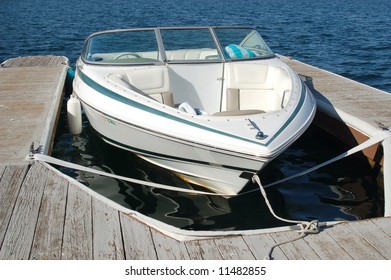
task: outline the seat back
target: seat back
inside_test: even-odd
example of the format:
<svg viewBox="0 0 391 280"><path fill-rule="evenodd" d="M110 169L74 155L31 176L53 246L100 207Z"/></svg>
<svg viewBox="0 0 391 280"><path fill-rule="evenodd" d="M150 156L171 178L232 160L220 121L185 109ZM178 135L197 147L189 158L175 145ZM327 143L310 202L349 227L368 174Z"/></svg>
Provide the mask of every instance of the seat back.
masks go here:
<svg viewBox="0 0 391 280"><path fill-rule="evenodd" d="M284 95L284 91L291 90L291 81L288 72L284 69L280 67L267 65L240 63L234 63L227 65L227 73L226 84L227 88L226 92L225 101L226 111L259 110L266 112L282 109L282 99Z"/></svg>
<svg viewBox="0 0 391 280"><path fill-rule="evenodd" d="M126 72L120 75L111 75L110 79L120 85L124 86L137 92L148 96L162 103L172 107L174 106L174 102L172 93L170 89L169 83L168 72L167 67L160 67L155 66L151 67L139 67L131 69L127 69Z"/></svg>

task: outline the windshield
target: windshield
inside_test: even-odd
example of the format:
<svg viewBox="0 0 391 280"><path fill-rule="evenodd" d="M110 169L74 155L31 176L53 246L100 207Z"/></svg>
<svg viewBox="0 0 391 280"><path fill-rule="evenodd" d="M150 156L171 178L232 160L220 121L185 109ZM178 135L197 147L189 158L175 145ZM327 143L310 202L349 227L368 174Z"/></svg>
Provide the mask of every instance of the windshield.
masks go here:
<svg viewBox="0 0 391 280"><path fill-rule="evenodd" d="M107 31L94 34L87 39L82 53L83 60L91 63L102 64L160 64L165 62L172 63L189 63L222 62L226 60L237 60L267 58L273 56L273 53L256 30L252 28L236 27L235 28L229 27L209 28L205 27L196 27L192 28L155 28Z"/></svg>
<svg viewBox="0 0 391 280"><path fill-rule="evenodd" d="M257 31L251 28L216 28L215 32L222 48L224 55L226 59L239 59L269 57L274 56L274 54L262 38Z"/></svg>
<svg viewBox="0 0 391 280"><path fill-rule="evenodd" d="M221 61L213 36L209 29L202 28L200 29L164 29L160 30L161 35L167 59L170 62L178 62L187 61L200 62L204 61L208 62L217 61Z"/></svg>
<svg viewBox="0 0 391 280"><path fill-rule="evenodd" d="M84 59L91 62L114 64L133 63L152 63L161 62L162 58L160 54L154 30L136 30L132 31L126 30L128 31L115 31L99 33L90 37L86 44L83 55Z"/></svg>

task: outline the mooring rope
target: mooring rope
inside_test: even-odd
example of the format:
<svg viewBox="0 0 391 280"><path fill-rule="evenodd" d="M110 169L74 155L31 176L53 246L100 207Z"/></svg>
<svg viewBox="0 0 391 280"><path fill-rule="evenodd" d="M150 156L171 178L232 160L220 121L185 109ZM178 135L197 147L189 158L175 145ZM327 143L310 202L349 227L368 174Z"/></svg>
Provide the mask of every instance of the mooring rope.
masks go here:
<svg viewBox="0 0 391 280"><path fill-rule="evenodd" d="M373 137L343 153L333 158L313 167L300 172L293 175L271 183L264 185L263 188L267 188L287 181L302 176L319 169L325 166L347 157L365 149L373 145L383 141L387 138L391 137L391 133L389 131L383 130ZM240 195L248 194L248 193L256 191L256 189L241 193Z"/></svg>
<svg viewBox="0 0 391 280"><path fill-rule="evenodd" d="M161 184L148 181L131 178L118 175L106 172L91 168L68 162L46 155L37 153L29 156L30 160L44 161L45 162L64 167L87 172L108 177L133 183L141 185L145 185L151 187L180 192L192 194L210 195L217 196L229 196L223 194L215 193L200 191L189 189L182 188Z"/></svg>
<svg viewBox="0 0 391 280"><path fill-rule="evenodd" d="M265 259L271 259L274 248L283 244L295 241L304 237L309 234L319 233L319 223L317 220L309 221L301 221L285 219L276 215L268 199L265 188L282 183L289 180L302 176L318 169L332 163L365 149L390 137L391 137L391 133L386 130L379 133L373 137L349 150L331 159L316 166L288 177L263 186L258 175L254 174L252 178L253 183L257 184L268 208L272 215L277 219L285 222L297 224L300 229L296 231L299 235L291 239L272 245L268 251ZM206 192L182 188L141 180L126 177L106 172L83 166L68 162L46 155L38 153L35 153L31 151L28 157L29 162L42 161L56 165L77 170L88 172L117 179L151 187L192 194L196 194L231 197L237 195L227 194ZM255 189L238 195L243 195L255 191Z"/></svg>
<svg viewBox="0 0 391 280"><path fill-rule="evenodd" d="M300 235L291 239L272 245L269 249L266 255L265 259L271 260L273 250L278 246L298 240L304 237L309 234L314 234L320 232L319 223L317 220L307 221L303 221L291 220L280 217L276 215L267 197L265 189L267 187L278 184L309 173L322 167L353 154L357 152L365 149L375 144L385 140L386 138L391 137L391 134L387 131L382 131L376 136L371 138L359 145L342 154L327 161L314 167L294 175L272 183L263 187L259 176L255 174L252 178L253 183L257 183L267 206L272 215L277 219L285 222L297 224L301 228L296 232Z"/></svg>
<svg viewBox="0 0 391 280"><path fill-rule="evenodd" d="M257 190L257 189L252 190L238 194L232 194L216 193L200 191L176 187L142 180L135 179L110 173L91 168L68 162L46 155L39 153L34 153L32 147L27 159L31 161L42 161L64 167L96 174L130 182L142 185L174 191L192 194L210 195L217 196L231 197L240 195L244 195ZM374 137L373 137L336 157L333 158L316 166L280 180L264 185L263 188L267 188L307 174L318 169L369 147L391 136L391 134L387 131L382 131Z"/></svg>
<svg viewBox="0 0 391 280"><path fill-rule="evenodd" d="M277 243L271 246L268 251L265 258L269 260L272 258L272 253L275 247L279 246L283 244L292 242L302 238L309 234L319 233L319 223L317 220L309 221L303 221L291 220L280 217L276 215L268 199L265 189L262 185L260 179L258 175L254 175L252 178L253 182L258 184L260 190L262 194L266 204L269 210L274 217L279 220L285 222L297 224L301 228L297 231L299 234L299 236L279 243Z"/></svg>

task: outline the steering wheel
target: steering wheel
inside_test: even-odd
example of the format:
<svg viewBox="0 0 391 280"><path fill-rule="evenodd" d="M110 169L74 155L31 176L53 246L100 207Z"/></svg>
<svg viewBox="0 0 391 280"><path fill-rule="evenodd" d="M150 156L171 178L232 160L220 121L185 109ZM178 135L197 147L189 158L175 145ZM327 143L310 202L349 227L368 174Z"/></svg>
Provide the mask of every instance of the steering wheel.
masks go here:
<svg viewBox="0 0 391 280"><path fill-rule="evenodd" d="M120 55L115 58L115 60L120 59L122 57L128 56L132 56L136 58L141 58L141 56L135 53L124 53Z"/></svg>

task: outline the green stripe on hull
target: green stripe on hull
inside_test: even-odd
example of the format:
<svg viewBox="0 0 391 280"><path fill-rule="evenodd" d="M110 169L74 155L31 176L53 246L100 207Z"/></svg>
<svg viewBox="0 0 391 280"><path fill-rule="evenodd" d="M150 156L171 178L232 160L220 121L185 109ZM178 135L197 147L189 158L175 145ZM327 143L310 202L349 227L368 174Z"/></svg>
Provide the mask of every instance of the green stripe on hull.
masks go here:
<svg viewBox="0 0 391 280"><path fill-rule="evenodd" d="M268 146L290 123L296 116L300 110L304 102L305 96L304 92L301 94L298 106L295 109L293 113L279 130L271 137L270 137L266 143L262 143L235 135L206 126L190 121L186 120L156 109L140 103L125 97L103 86L96 82L85 74L78 67L78 74L83 82L94 90L104 95L117 101L140 110L142 110L158 116L162 117L182 123L193 127L198 128L232 138L258 145L264 146ZM305 88L303 85L303 91Z"/></svg>

